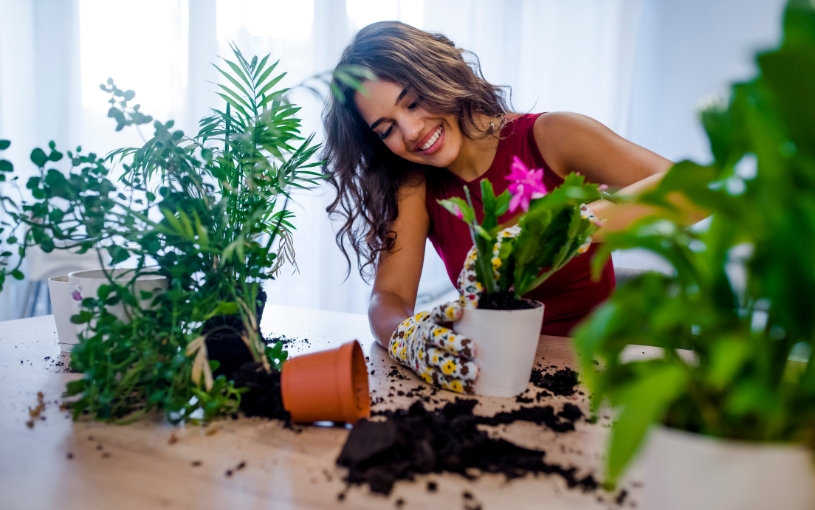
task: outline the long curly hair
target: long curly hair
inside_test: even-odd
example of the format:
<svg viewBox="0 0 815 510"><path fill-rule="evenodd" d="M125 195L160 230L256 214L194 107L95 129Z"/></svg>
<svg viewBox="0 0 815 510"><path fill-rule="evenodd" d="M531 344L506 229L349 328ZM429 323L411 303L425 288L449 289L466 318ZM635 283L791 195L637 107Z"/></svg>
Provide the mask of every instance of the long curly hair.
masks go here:
<svg viewBox="0 0 815 510"><path fill-rule="evenodd" d="M347 261L350 275L351 261L347 248L351 248L355 254L360 275L367 281L375 272L380 251L391 251L396 235L389 227L398 215L397 190L407 181L427 169L440 170L415 164L393 154L361 117L352 98L356 90L347 83L333 79L336 93L329 96L323 116L326 139L322 156L327 179L336 190L336 197L326 209L331 218L339 217L343 222L336 234L336 241ZM424 108L432 113L456 116L463 135L473 140L491 135L491 130L485 130L476 122L479 116L498 117L509 112L508 88L490 84L483 77L478 59L475 55L460 48L442 34L426 32L400 22L386 21L371 24L360 30L341 56L337 69L360 66L368 69L379 79L415 89Z"/></svg>

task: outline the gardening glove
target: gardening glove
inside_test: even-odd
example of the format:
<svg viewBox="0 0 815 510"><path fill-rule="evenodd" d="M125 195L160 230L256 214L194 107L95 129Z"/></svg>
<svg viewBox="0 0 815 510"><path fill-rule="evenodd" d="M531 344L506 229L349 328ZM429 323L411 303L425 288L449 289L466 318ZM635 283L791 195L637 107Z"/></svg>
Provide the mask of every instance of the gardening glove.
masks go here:
<svg viewBox="0 0 815 510"><path fill-rule="evenodd" d="M471 340L455 333L448 327L450 323L461 318L462 308L457 300L437 306L430 311L420 312L402 322L393 334L390 340L388 350L392 358L413 370L427 382L455 392L472 394L479 367L473 362L476 352L476 346Z"/></svg>

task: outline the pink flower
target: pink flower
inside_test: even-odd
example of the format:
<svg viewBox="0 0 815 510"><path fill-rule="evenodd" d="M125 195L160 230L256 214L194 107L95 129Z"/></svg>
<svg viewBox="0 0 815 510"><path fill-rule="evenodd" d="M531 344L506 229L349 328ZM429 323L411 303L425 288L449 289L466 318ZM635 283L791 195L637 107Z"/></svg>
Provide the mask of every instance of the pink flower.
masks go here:
<svg viewBox="0 0 815 510"><path fill-rule="evenodd" d="M459 219L463 219L463 214L459 207L456 205L454 205L454 212L455 216Z"/></svg>
<svg viewBox="0 0 815 510"><path fill-rule="evenodd" d="M520 207L524 212L528 211L531 200L543 197L549 192L543 182L543 169L529 169L520 158L514 156L510 174L506 178L511 182L507 188L512 196L509 206L509 211L514 212Z"/></svg>

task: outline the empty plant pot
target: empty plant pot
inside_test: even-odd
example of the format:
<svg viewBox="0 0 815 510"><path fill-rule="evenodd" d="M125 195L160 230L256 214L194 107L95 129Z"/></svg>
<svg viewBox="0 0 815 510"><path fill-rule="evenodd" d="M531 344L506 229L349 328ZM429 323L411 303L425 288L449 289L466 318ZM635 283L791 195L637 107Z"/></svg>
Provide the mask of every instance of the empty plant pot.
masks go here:
<svg viewBox="0 0 815 510"><path fill-rule="evenodd" d="M535 302L536 308L512 310L465 309L462 318L453 325L454 331L474 341L476 345L475 363L479 366L479 375L474 388L475 393L483 396L513 397L525 391L528 385L536 354L543 319L544 307L543 303Z"/></svg>
<svg viewBox="0 0 815 510"><path fill-rule="evenodd" d="M789 444L755 443L720 439L661 426L652 428L641 458L644 475L645 508L665 510L693 509L698 510L802 510L815 508L815 468L812 451L801 445Z"/></svg>
<svg viewBox="0 0 815 510"><path fill-rule="evenodd" d="M62 351L71 351L74 345L79 344L76 325L70 321L71 317L74 313L70 287L68 276L56 276L48 279L48 283L51 305L57 329L58 338L58 342Z"/></svg>
<svg viewBox="0 0 815 510"><path fill-rule="evenodd" d="M283 406L291 415L293 421L301 423L323 421L343 422L354 424L360 419L370 417L370 400L367 368L361 347L355 339L334 349L297 356L284 363L281 375L281 387Z"/></svg>
<svg viewBox="0 0 815 510"><path fill-rule="evenodd" d="M80 312L82 308L82 300L89 297L97 298L99 287L110 283L110 278L120 285L128 285L134 277L134 269L114 269L112 270L89 270L73 272L68 275L70 287L73 310L75 314ZM150 292L151 296L147 299L139 298L140 306L144 308L148 308L156 294L162 292L168 288L168 279L164 276L148 272L139 275L133 285L132 292L139 297L143 291ZM115 305L106 307L108 311L124 322L129 322L129 317L124 304L120 302ZM82 334L86 328L86 324L77 325L77 333Z"/></svg>

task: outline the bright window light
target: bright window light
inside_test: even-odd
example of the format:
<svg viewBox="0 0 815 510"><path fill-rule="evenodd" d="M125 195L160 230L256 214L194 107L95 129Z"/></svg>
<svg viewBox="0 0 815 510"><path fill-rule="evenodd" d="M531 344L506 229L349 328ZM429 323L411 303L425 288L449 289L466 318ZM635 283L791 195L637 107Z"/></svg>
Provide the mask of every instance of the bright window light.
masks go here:
<svg viewBox="0 0 815 510"><path fill-rule="evenodd" d="M98 87L110 77L114 79L117 86L125 90L131 89L137 92L135 103L141 104L143 111L157 118L168 118L172 113L184 110L187 81L188 39L188 0L79 0L81 80L81 93L83 108L105 111L110 107L106 102L107 97Z"/></svg>
<svg viewBox="0 0 815 510"><path fill-rule="evenodd" d="M314 5L313 0L219 0L217 4L217 16L218 20L217 35L220 42L228 41L240 38L239 34L243 26L253 37L300 41L306 40L311 37L314 14Z"/></svg>
<svg viewBox="0 0 815 510"><path fill-rule="evenodd" d="M346 10L348 17L356 30L374 22L388 20L398 20L418 28L423 28L424 0L346 0Z"/></svg>

